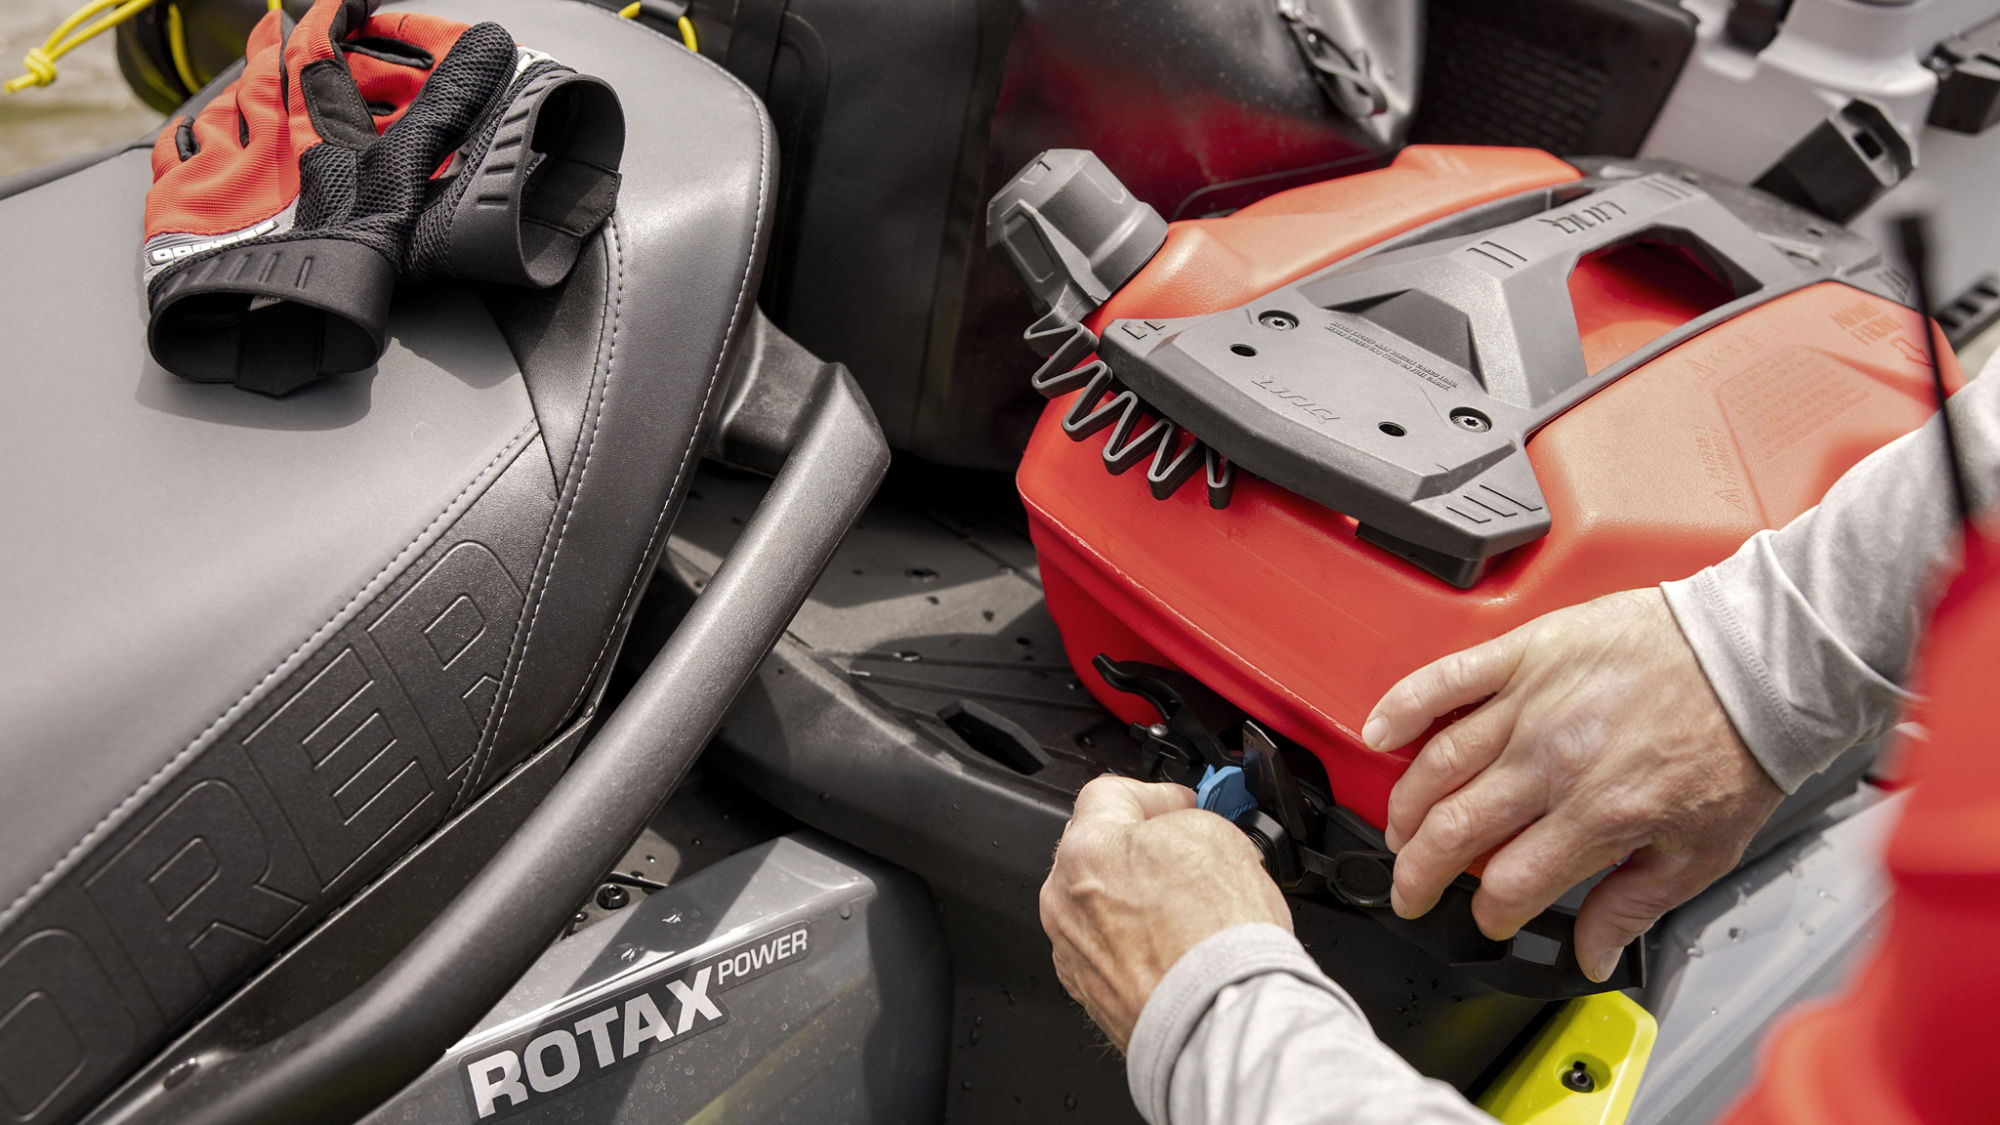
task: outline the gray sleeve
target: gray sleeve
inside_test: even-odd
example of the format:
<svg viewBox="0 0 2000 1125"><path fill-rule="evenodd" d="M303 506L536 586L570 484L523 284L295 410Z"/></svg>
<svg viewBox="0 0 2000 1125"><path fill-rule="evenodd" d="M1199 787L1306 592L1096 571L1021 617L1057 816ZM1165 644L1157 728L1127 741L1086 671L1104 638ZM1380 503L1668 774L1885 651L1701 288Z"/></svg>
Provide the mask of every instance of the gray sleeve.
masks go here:
<svg viewBox="0 0 2000 1125"><path fill-rule="evenodd" d="M1322 972L1292 935L1274 925L1259 923L1232 927L1207 938L1174 963L1144 1007L1129 1044L1127 1064L1129 1088L1142 1116L1153 1125L1492 1125L1493 1119L1473 1107L1449 1085L1422 1077L1376 1038L1354 1002Z"/></svg>
<svg viewBox="0 0 2000 1125"><path fill-rule="evenodd" d="M1819 504L1779 530L1759 532L1724 562L1662 587L1671 610L1741 738L1772 778L1789 793L1847 748L1887 732L1910 695L1902 687L1918 635L1957 546L1956 512L1938 417L1873 453L1840 478ZM2000 375L1987 375L1952 396L1948 409L1977 505L1989 501L2000 466Z"/></svg>

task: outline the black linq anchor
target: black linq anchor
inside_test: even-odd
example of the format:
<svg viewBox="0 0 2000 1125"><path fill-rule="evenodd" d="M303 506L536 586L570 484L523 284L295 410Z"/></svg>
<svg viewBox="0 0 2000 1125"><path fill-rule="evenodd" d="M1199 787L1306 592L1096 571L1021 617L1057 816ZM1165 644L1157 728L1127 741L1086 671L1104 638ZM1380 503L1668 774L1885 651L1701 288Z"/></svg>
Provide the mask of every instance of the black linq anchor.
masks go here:
<svg viewBox="0 0 2000 1125"><path fill-rule="evenodd" d="M1475 923L1470 905L1479 883L1470 875L1461 875L1446 887L1437 904L1420 918L1402 919L1389 908L1388 894L1394 857L1380 846L1380 837L1348 810L1336 809L1321 840L1327 851L1301 849L1305 867L1324 878L1331 894L1346 904L1364 909L1378 924L1426 952L1501 991L1538 999L1561 999L1644 985L1646 978L1645 942L1628 944L1611 976L1602 983L1590 981L1576 962L1574 910L1554 905L1528 921L1517 935L1500 942L1485 936Z"/></svg>
<svg viewBox="0 0 2000 1125"><path fill-rule="evenodd" d="M1575 911L1554 906L1529 921L1514 938L1496 942L1479 931L1470 907L1479 882L1462 874L1447 887L1434 909L1417 919L1400 919L1389 907L1394 858L1375 829L1352 811L1298 783L1287 768L1278 738L1188 674L1141 662L1119 662L1099 654L1092 665L1112 688L1144 699L1161 718L1156 724L1132 724L1132 734L1141 744L1146 775L1194 785L1208 769L1240 769L1250 804L1229 817L1257 846L1269 873L1289 895L1332 901L1359 910L1412 945L1502 992L1550 1000L1643 986L1646 975L1644 942L1631 943L1606 982L1592 982L1578 967L1574 950ZM1233 731L1239 746L1231 752L1223 738Z"/></svg>

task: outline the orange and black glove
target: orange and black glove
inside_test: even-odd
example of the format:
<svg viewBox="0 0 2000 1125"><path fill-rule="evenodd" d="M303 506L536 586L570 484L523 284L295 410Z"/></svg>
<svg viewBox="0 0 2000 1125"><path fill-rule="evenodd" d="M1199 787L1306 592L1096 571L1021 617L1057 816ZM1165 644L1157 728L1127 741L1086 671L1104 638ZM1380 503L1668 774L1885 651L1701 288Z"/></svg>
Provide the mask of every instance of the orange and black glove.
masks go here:
<svg viewBox="0 0 2000 1125"><path fill-rule="evenodd" d="M516 44L496 23L470 25L420 14L370 15L376 0L320 0L294 27L279 12L264 17L249 40L244 73L194 117L170 121L153 150L155 182L147 200L146 282L152 315L148 343L161 366L187 378L283 394L325 375L367 368L385 349L388 307L399 275L449 274L516 283L551 284L566 273L582 238L612 210L623 121L610 90Z"/></svg>
<svg viewBox="0 0 2000 1125"><path fill-rule="evenodd" d="M160 365L184 377L282 394L324 375L366 368L384 349L388 309L408 237L427 196L429 175L453 152L512 76L517 49L499 25L425 21L419 41L371 35L367 26L375 0L320 0L295 26L278 11L267 15L251 34L244 73L193 118L176 118L164 128L153 150L154 184L147 197L145 263L150 310L149 345ZM409 84L422 89L383 132L357 81L349 58L359 55L368 70L409 74Z"/></svg>
<svg viewBox="0 0 2000 1125"><path fill-rule="evenodd" d="M601 225L615 207L624 138L623 112L613 91L603 80L581 74L537 50L521 47L511 76L448 163L430 178L425 204L399 263L406 281L446 276L540 288L551 286L568 275L584 239ZM426 42L454 23L418 14L375 15L366 23L363 36L343 45L360 91L377 115L378 128L389 129L424 97L425 77L387 47Z"/></svg>

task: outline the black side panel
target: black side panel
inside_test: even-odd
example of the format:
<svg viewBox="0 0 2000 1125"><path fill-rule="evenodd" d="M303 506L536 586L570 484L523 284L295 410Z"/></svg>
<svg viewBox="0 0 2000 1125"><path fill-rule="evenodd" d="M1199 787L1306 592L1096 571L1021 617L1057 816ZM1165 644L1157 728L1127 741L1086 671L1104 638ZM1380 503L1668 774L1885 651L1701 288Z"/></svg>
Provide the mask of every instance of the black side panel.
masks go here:
<svg viewBox="0 0 2000 1125"><path fill-rule="evenodd" d="M754 90L761 90L764 101L771 110L781 158L779 187L770 257L759 305L768 310L789 310L795 288L806 203L814 192L814 174L826 114L831 72L826 46L815 26L784 6L774 13L777 36L758 74L734 70ZM745 40L732 29L730 67L744 66L735 58ZM778 4L779 0L760 0L759 7Z"/></svg>
<svg viewBox="0 0 2000 1125"><path fill-rule="evenodd" d="M1410 139L1414 143L1517 145L1546 149L1557 154L1631 155L1637 152L1672 87L1695 41L1695 16L1667 0L1430 0L1423 83Z"/></svg>
<svg viewBox="0 0 2000 1125"><path fill-rule="evenodd" d="M955 332L954 304L969 250L972 219L982 199L978 182L963 171L969 159L981 159L1015 0L903 0L863 3L847 0L697 0L693 10L704 53L725 61L766 100L779 138L781 183L762 305L776 324L814 353L852 368L894 446L913 441L934 331ZM739 26L757 42L738 41Z"/></svg>

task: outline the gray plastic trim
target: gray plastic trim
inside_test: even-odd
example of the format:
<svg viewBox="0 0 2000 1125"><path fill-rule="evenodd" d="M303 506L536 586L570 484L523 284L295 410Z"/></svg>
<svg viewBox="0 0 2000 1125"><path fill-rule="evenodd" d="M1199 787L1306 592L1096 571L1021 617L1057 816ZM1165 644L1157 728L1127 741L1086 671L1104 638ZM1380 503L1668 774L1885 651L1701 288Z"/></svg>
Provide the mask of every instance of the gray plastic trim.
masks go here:
<svg viewBox="0 0 2000 1125"><path fill-rule="evenodd" d="M930 894L911 874L807 830L766 842L713 865L554 945L450 1055L366 1120L372 1125L508 1119L589 1121L593 1125L642 1125L698 1119L726 1105L729 1120L822 1125L936 1121L942 1112L952 982ZM656 1012L665 1034L640 1032Z"/></svg>
<svg viewBox="0 0 2000 1125"><path fill-rule="evenodd" d="M1668 916L1651 941L1653 977L1640 1000L1658 1019L1658 1036L1626 1125L1712 1121L1732 1103L1757 1066L1760 1044L1775 1022L1801 1003L1839 987L1886 920L1891 895L1879 865L1882 849L1906 801L1868 788L1833 811L1816 831L1806 831L1719 882Z"/></svg>
<svg viewBox="0 0 2000 1125"><path fill-rule="evenodd" d="M1525 447L1538 428L1622 376L1699 333L1787 292L1827 279L1878 287L1882 260L1865 244L1767 196L1656 164L1603 163L1586 179L1497 202L1351 258L1229 310L1193 318L1113 320L1104 330L1099 352L1116 381L1237 466L1360 521L1362 536L1460 586L1472 585L1489 559L1546 534L1550 518ZM1568 289L1569 276L1586 254L1639 242L1681 248L1728 286L1733 297L1597 372L1587 370Z"/></svg>

